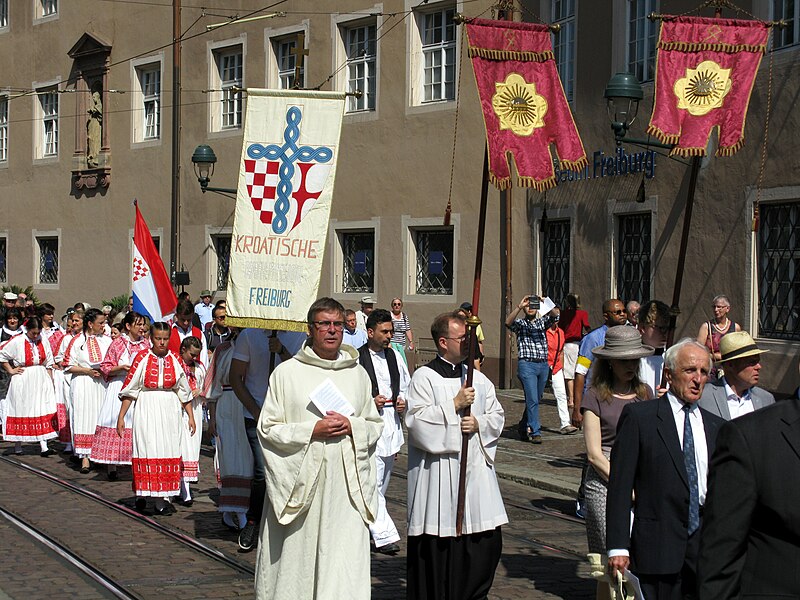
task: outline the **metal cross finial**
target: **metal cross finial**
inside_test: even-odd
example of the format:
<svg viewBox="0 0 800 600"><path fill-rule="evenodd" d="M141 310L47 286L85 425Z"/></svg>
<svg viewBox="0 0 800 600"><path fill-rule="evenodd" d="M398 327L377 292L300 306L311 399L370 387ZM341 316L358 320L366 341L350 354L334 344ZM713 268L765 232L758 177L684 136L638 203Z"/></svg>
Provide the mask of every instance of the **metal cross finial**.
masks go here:
<svg viewBox="0 0 800 600"><path fill-rule="evenodd" d="M290 54L295 55L296 59L294 82L293 88L297 89L301 87L300 77L300 73L304 65L304 57L309 55L309 50L305 48L305 38L304 33L298 33L296 39L295 47L290 50Z"/></svg>

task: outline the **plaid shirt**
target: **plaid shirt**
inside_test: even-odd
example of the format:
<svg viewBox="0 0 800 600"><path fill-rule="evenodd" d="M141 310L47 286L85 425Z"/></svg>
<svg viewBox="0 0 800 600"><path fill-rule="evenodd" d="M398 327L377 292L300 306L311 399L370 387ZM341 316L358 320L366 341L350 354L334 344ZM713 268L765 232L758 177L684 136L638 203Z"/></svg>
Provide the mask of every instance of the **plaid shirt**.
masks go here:
<svg viewBox="0 0 800 600"><path fill-rule="evenodd" d="M546 362L548 357L548 347L546 331L558 318L551 313L547 316L531 320L525 319L516 319L512 324L508 326L509 330L516 334L518 349L518 359L523 360L542 361Z"/></svg>

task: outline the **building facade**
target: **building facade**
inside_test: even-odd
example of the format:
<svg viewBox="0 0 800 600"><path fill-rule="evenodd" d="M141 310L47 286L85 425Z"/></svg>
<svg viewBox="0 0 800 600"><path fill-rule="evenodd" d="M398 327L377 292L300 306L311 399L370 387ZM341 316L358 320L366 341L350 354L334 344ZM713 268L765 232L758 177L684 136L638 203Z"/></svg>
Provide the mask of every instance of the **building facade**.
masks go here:
<svg viewBox="0 0 800 600"><path fill-rule="evenodd" d="M387 308L393 295L402 297L418 338L425 338L433 316L471 299L485 134L462 28L452 24L453 13L491 17L492 1L339 0L333 9L308 0L288 0L264 12L248 0L229 1L228 8L203 11L198 0L182 1L180 153L177 269L189 272L192 295L207 287L224 296L234 199L201 191L189 158L197 144L210 144L218 157L211 186L236 187L248 87L292 87L295 83L297 59L303 55L300 87L364 91L362 98L348 98L320 293L334 296L352 308L367 293ZM80 300L93 304L128 291L131 274L133 202L136 197L167 266L170 262L173 119L172 8L169 3L69 2L63 0L0 0L0 183L3 193L0 227L0 284L33 285L37 295L61 308ZM514 19L560 23L553 42L561 77L589 158L589 168L578 175L563 173L563 182L545 194L513 189L508 197L490 189L480 311L486 338L486 370L501 385L509 384L514 354L502 324L507 308L525 294L540 291L560 301L569 290L578 292L595 325L604 298L671 300L688 182L688 166L647 148L615 144L602 95L613 73L632 71L646 90L631 135L643 138L652 104L654 58L658 24L644 18L651 12L683 13L694 8L694 2L646 0L529 0L517 5ZM798 85L799 4L785 0L755 0L742 6L759 19L786 19L790 26L773 34L774 48L762 61L748 113L745 148L731 158L708 158L699 173L677 335L694 335L710 314L711 298L722 292L732 298L731 316L772 352L765 356L762 384L786 393L797 387L800 320L794 301L800 286L796 225L800 217L796 111L792 111ZM449 226L442 224L448 197L453 207ZM759 201L759 228L752 227L754 202Z"/></svg>

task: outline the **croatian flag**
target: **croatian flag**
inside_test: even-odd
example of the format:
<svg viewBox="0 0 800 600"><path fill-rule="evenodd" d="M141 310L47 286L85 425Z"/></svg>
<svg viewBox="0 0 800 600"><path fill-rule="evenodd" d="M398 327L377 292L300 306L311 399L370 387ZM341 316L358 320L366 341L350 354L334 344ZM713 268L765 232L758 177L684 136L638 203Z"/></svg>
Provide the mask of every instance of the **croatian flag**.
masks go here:
<svg viewBox="0 0 800 600"><path fill-rule="evenodd" d="M133 310L150 318L152 322L165 321L173 316L177 303L177 299L160 256L156 248L146 223L135 200L136 218L134 232L133 274L132 281Z"/></svg>

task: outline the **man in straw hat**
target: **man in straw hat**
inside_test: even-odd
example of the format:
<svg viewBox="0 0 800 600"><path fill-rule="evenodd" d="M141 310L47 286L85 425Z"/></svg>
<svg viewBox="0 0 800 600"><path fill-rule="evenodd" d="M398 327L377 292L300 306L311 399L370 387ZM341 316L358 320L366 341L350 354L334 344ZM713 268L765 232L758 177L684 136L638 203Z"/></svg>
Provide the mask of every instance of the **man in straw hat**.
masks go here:
<svg viewBox="0 0 800 600"><path fill-rule="evenodd" d="M652 600L679 598L696 598L696 576L709 458L713 453L717 431L724 424L723 420L697 406L711 366L711 357L707 349L693 339L683 338L665 352L665 369L670 391L655 400L629 403L623 408L617 427L617 435L611 454L611 465L607 501L607 541L609 568L612 576L628 568L639 578L645 598ZM631 510L635 491L635 513L631 528Z"/></svg>
<svg viewBox="0 0 800 600"><path fill-rule="evenodd" d="M761 367L760 358L761 354L769 351L759 349L749 333L742 331L729 333L721 339L719 347L722 359L716 362L724 367L724 376L714 382L707 384L698 405L727 421L775 403L774 395L757 386Z"/></svg>

